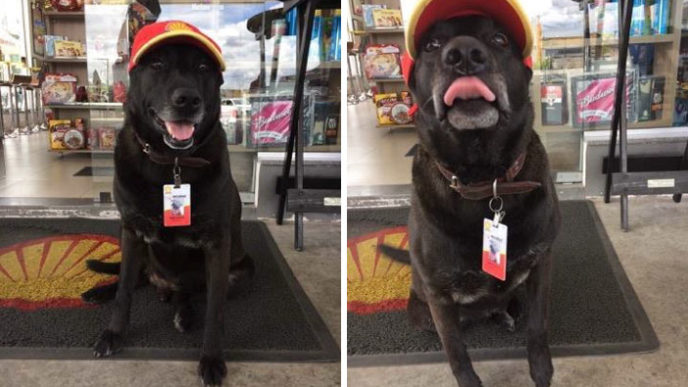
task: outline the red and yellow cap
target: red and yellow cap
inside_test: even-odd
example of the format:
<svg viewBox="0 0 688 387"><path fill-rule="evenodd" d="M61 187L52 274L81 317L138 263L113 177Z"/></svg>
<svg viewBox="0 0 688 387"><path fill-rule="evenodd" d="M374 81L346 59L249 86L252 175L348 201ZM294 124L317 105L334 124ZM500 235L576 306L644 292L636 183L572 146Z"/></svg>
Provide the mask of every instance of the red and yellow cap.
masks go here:
<svg viewBox="0 0 688 387"><path fill-rule="evenodd" d="M438 21L467 16L478 15L489 17L508 29L511 36L523 50L523 57L526 58L530 56L533 44L532 28L528 17L518 0L419 0L409 18L406 30L406 47L412 59L416 57L416 47L421 37Z"/></svg>
<svg viewBox="0 0 688 387"><path fill-rule="evenodd" d="M128 69L129 73L136 66L142 56L153 48L163 44L178 43L187 43L201 48L214 58L219 66L221 71L225 71L225 64L220 47L215 42L196 27L188 23L181 21L176 20L170 21L153 23L145 26L136 34L133 44Z"/></svg>
<svg viewBox="0 0 688 387"><path fill-rule="evenodd" d="M402 74L407 84L412 73L417 53L416 49L420 39L436 22L453 18L476 15L485 16L494 20L508 30L510 35L522 49L523 62L527 67L532 68L532 61L531 54L533 46L533 38L532 27L529 19L518 0L418 0L408 20L405 32L405 41L407 50L401 57ZM413 116L417 112L418 106L414 105L409 113Z"/></svg>

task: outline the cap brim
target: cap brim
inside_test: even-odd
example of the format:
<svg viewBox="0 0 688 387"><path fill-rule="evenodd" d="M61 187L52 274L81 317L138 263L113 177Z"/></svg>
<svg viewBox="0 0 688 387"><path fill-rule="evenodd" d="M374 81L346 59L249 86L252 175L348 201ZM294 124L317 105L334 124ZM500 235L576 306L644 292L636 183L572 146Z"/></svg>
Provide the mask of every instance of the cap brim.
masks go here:
<svg viewBox="0 0 688 387"><path fill-rule="evenodd" d="M138 64L141 57L147 52L163 43L168 43L171 41L188 43L197 46L205 51L214 58L220 67L221 72L225 70L225 62L221 52L210 39L203 35L192 30L172 30L160 34L151 39L141 46L136 53L131 59L129 67L129 71Z"/></svg>
<svg viewBox="0 0 688 387"><path fill-rule="evenodd" d="M405 37L407 49L412 58L416 58L416 45L419 38L433 26L436 22L458 17L474 15L482 15L492 18L509 31L515 41L523 50L523 58L527 57L531 54L533 43L532 28L529 18L517 0L420 0L409 17Z"/></svg>

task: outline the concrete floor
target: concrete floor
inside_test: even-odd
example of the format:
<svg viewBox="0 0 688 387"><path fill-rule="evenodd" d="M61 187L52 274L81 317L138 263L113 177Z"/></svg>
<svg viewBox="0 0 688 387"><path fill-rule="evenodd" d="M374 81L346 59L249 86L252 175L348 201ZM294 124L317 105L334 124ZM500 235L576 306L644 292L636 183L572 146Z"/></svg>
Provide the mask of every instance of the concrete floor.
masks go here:
<svg viewBox="0 0 688 387"><path fill-rule="evenodd" d="M111 360L75 361L63 360L0 360L0 387L55 387L89 387L94 386L103 387L196 386L200 385L196 372L197 362L185 361L145 361ZM340 222L308 222L305 226L305 251L299 253L293 250L293 225L276 226L273 221L268 221L268 227L295 275L336 339L340 344ZM225 381L224 386L340 386L341 368L340 363L289 363L233 362L228 360L228 376Z"/></svg>
<svg viewBox="0 0 688 387"><path fill-rule="evenodd" d="M620 230L618 201L605 205L600 198L593 200L622 264L635 290L653 325L661 344L659 351L648 354L635 354L593 357L554 358L555 373L552 385L560 387L627 387L632 386L675 387L688 385L688 325L688 303L685 298L688 293L688 258L688 202L676 204L668 197L640 197L630 199L630 232L625 233ZM457 386L447 363L416 366L355 368L348 369L348 385L357 387L390 386L404 387L419 386ZM474 366L485 386L513 387L532 386L526 360L474 362Z"/></svg>

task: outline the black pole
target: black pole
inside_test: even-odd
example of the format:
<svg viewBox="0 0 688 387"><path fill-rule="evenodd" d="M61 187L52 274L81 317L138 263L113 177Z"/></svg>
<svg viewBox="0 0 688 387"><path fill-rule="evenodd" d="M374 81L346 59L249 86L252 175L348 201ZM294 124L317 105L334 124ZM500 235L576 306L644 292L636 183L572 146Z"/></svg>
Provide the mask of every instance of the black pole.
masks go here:
<svg viewBox="0 0 688 387"><path fill-rule="evenodd" d="M612 174L617 140L617 132L621 119L622 109L622 105L625 101L626 84L626 65L630 35L630 27L633 8L629 0L619 0L620 8L620 24L619 35L620 43L617 71L616 89L614 111L611 127L611 137L609 146L607 174L606 178L604 202L609 204L611 197Z"/></svg>
<svg viewBox="0 0 688 387"><path fill-rule="evenodd" d="M680 165L680 169L683 170L688 170L688 144L687 142L683 157ZM680 203L682 199L682 194L678 193L678 194L673 195L673 199L675 203Z"/></svg>
<svg viewBox="0 0 688 387"><path fill-rule="evenodd" d="M283 164L282 179L282 185L280 188L280 196L276 221L277 225L282 225L286 206L287 192L289 185L289 179L292 162L292 154L294 150L295 132L293 124L290 122L290 130L286 148L285 160ZM297 39L297 52L301 52L302 40L302 34L305 24L305 20L302 7L300 6L296 6L298 20ZM299 69L301 64L301 57L297 55L297 59L296 68Z"/></svg>

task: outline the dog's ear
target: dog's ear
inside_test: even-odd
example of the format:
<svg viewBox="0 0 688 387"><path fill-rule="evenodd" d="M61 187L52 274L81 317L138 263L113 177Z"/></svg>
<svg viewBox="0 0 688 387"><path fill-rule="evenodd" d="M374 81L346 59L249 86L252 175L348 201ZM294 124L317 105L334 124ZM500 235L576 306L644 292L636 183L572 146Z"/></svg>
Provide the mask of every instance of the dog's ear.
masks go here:
<svg viewBox="0 0 688 387"><path fill-rule="evenodd" d="M402 75L406 82L412 92L415 91L415 78L414 74L415 66L415 62L414 60L407 51L402 54L401 59L401 65Z"/></svg>
<svg viewBox="0 0 688 387"><path fill-rule="evenodd" d="M531 80L532 82L533 72L532 68L528 67L529 66L524 66L524 69L527 79L530 83Z"/></svg>

